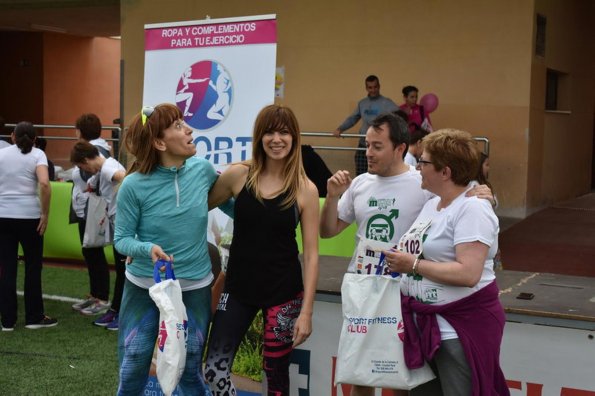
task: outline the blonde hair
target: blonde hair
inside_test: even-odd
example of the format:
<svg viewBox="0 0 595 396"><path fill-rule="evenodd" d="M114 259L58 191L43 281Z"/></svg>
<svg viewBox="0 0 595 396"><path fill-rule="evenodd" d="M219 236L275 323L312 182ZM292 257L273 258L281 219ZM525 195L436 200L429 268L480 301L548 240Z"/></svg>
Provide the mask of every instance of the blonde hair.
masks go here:
<svg viewBox="0 0 595 396"><path fill-rule="evenodd" d="M144 125L142 112L136 115L133 119L124 137L124 143L127 150L134 158L128 169L128 174L135 172L146 174L154 170L160 162L159 153L154 144L155 140L163 138L165 129L169 128L176 120L184 118L182 113L178 107L172 104L165 103L159 105L154 108L152 114L146 118Z"/></svg>
<svg viewBox="0 0 595 396"><path fill-rule="evenodd" d="M477 177L477 171L479 164L479 158L480 152L475 141L470 133L464 131L453 129L441 129L427 135L422 142L424 151L430 154L432 163L438 172L448 166L451 171L451 179L456 185L465 186Z"/></svg>
<svg viewBox="0 0 595 396"><path fill-rule="evenodd" d="M250 163L250 169L247 178L246 186L261 203L263 198L260 192L260 182L259 178L265 167L266 159L266 155L262 143L263 136L268 132L275 131L288 130L292 138L292 146L285 163L283 185L279 192L287 195L281 203L281 208L286 209L293 205L296 201L299 190L304 187L307 179L302 163L300 131L298 122L293 112L290 108L279 105L270 105L263 108L257 116L254 126L252 148L252 159Z"/></svg>

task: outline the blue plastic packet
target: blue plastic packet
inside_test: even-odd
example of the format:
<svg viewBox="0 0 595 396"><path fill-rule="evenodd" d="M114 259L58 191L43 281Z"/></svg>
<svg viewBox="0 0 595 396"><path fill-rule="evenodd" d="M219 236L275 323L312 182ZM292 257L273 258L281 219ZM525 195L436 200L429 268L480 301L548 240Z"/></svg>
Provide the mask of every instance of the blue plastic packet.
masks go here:
<svg viewBox="0 0 595 396"><path fill-rule="evenodd" d="M385 265L386 265L385 260L385 254L383 253L381 253L379 260L379 264L377 267L376 271L376 275L382 275L382 271ZM391 272L391 277L394 278L398 277L401 274L397 272ZM391 251L395 251L392 247L390 250Z"/></svg>

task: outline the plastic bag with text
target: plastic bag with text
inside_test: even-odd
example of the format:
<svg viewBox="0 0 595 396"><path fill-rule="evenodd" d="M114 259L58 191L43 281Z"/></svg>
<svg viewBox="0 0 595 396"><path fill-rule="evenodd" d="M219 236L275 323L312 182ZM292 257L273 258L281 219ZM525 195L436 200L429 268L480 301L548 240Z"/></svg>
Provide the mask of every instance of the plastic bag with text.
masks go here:
<svg viewBox="0 0 595 396"><path fill-rule="evenodd" d="M157 378L163 392L169 396L173 393L184 371L186 359L187 325L188 324L186 310L182 298L182 291L179 283L176 279L170 262L160 260L155 263L154 276L156 284L150 287L149 294L157 306L160 312L156 369ZM159 268L165 265L165 280L161 280Z"/></svg>
<svg viewBox="0 0 595 396"><path fill-rule="evenodd" d="M87 204L87 212L85 229L82 246L86 248L97 247L102 247L110 244L113 242L110 230L110 224L107 211L107 203L104 198L94 193L89 193Z"/></svg>
<svg viewBox="0 0 595 396"><path fill-rule="evenodd" d="M347 273L344 277L341 289L343 316L344 320L341 332L337 357L337 369L335 383L340 383L408 390L436 378L427 363L422 368L411 370L406 367L403 349L404 327L402 319L400 299L400 280L389 276L367 275Z"/></svg>

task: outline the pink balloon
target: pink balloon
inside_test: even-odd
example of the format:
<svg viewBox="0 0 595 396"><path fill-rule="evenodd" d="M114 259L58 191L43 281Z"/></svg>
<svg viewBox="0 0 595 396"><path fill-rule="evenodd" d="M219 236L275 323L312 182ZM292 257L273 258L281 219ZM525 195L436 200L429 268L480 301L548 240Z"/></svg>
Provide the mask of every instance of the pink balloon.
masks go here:
<svg viewBox="0 0 595 396"><path fill-rule="evenodd" d="M435 94L431 93L428 93L423 96L420 100L420 105L422 105L426 114L433 113L431 112L435 111L438 106L439 102L438 98Z"/></svg>

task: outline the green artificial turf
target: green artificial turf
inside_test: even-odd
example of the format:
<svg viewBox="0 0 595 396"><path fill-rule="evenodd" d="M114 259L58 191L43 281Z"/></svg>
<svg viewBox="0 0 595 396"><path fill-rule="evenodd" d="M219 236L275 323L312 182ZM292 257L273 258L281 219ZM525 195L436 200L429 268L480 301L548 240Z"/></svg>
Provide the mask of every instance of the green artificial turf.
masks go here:
<svg viewBox="0 0 595 396"><path fill-rule="evenodd" d="M91 325L95 318L82 315L71 308L72 302L64 302L44 299L45 313L60 322L56 327L33 330L24 328L24 299L20 295L18 299L19 318L13 332L0 332L0 395L112 395L116 393L118 383L117 332ZM88 274L86 268L45 265L42 273L44 294L49 295L76 298L84 298L88 291ZM240 347L233 368L234 373L261 381L261 362L262 318L260 314L250 329L244 342ZM24 265L20 263L17 289L23 291ZM111 274L110 296L113 290L114 273Z"/></svg>
<svg viewBox="0 0 595 396"><path fill-rule="evenodd" d="M59 323L56 327L33 330L24 328L24 298L18 297L19 316L14 332L0 332L0 385L0 395L114 395L117 388L118 379L117 344L117 333L92 325L93 317L84 316L71 309L72 302L44 300L45 314L58 319ZM43 273L43 293L75 298L83 298L88 291L88 275L86 269L73 269L44 266ZM23 290L24 265L20 264L17 289Z"/></svg>

